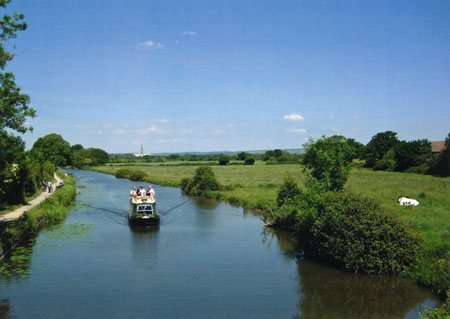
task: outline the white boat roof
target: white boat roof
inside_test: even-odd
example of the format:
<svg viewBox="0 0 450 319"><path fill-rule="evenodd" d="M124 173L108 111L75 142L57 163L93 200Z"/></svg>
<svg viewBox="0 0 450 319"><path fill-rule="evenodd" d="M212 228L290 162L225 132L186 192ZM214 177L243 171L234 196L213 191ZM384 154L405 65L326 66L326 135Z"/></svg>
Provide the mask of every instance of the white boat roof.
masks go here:
<svg viewBox="0 0 450 319"><path fill-rule="evenodd" d="M155 199L149 196L139 196L135 197L131 197L131 202L134 204L146 204L151 203L149 204L155 203Z"/></svg>

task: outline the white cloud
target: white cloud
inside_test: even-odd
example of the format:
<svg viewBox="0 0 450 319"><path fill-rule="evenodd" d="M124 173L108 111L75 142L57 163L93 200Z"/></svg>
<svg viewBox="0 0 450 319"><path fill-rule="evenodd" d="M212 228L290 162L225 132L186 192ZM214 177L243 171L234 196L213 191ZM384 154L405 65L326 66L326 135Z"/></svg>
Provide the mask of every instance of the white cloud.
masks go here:
<svg viewBox="0 0 450 319"><path fill-rule="evenodd" d="M302 134L306 134L307 130L306 132L306 129L302 128L297 128L299 129L284 129L288 132Z"/></svg>
<svg viewBox="0 0 450 319"><path fill-rule="evenodd" d="M293 113L289 115L285 115L284 118L286 120L299 121L303 121L305 118L300 114Z"/></svg>
<svg viewBox="0 0 450 319"><path fill-rule="evenodd" d="M144 129L142 129L136 130L136 133L141 134L149 134L154 133L159 131L158 127L152 126Z"/></svg>
<svg viewBox="0 0 450 319"><path fill-rule="evenodd" d="M169 122L169 120L164 118L162 119L155 120L158 122L165 123Z"/></svg>
<svg viewBox="0 0 450 319"><path fill-rule="evenodd" d="M335 117L335 115L334 114L330 114L329 117L330 119L334 119Z"/></svg>
<svg viewBox="0 0 450 319"><path fill-rule="evenodd" d="M181 33L180 34L180 35L185 36L196 36L198 33L194 31L185 31Z"/></svg>
<svg viewBox="0 0 450 319"><path fill-rule="evenodd" d="M143 43L138 43L138 46L151 48L152 49L160 49L164 48L164 45L161 43L150 40L149 41L141 42Z"/></svg>

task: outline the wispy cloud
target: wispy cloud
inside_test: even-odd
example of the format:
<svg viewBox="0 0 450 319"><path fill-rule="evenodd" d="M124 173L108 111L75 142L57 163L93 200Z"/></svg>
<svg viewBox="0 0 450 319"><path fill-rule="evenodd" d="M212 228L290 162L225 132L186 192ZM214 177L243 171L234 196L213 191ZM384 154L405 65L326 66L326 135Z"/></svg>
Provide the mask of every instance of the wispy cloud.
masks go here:
<svg viewBox="0 0 450 319"><path fill-rule="evenodd" d="M303 121L305 119L301 114L295 113L293 113L289 115L285 115L284 118L285 120L298 121Z"/></svg>
<svg viewBox="0 0 450 319"><path fill-rule="evenodd" d="M164 45L161 43L155 41L149 40L144 42L138 43L138 46L143 47L147 47L153 49L160 49L164 48Z"/></svg>
<svg viewBox="0 0 450 319"><path fill-rule="evenodd" d="M306 129L302 128L297 128L299 129L284 129L288 132L302 134L306 134L307 130L306 132Z"/></svg>
<svg viewBox="0 0 450 319"><path fill-rule="evenodd" d="M180 34L180 35L185 36L194 36L198 35L198 33L194 31L185 31L181 33Z"/></svg>

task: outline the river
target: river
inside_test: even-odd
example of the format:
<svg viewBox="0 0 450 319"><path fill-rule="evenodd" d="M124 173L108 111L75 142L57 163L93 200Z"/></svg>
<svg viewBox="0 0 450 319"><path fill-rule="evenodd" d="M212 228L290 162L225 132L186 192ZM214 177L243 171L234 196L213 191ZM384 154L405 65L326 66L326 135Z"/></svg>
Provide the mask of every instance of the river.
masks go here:
<svg viewBox="0 0 450 319"><path fill-rule="evenodd" d="M433 306L439 301L427 290L421 289L410 280L388 276L371 276L350 274L302 259L296 254L289 234L264 229L260 217L237 207L212 200L184 196L179 189L155 185L158 208L162 215L160 227L130 227L127 220L128 194L134 182L95 172L74 170L81 192L72 210L63 224L44 229L37 238L20 248L13 258L5 261L2 266L4 270L0 277L0 318L305 318L418 318L418 313L426 306Z"/></svg>

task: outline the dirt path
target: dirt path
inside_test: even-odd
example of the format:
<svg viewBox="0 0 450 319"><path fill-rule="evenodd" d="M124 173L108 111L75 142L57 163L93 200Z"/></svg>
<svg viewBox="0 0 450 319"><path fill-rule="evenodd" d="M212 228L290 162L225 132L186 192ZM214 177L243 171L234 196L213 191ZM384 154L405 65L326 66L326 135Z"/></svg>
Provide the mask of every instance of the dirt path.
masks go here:
<svg viewBox="0 0 450 319"><path fill-rule="evenodd" d="M3 222L8 222L16 219L22 216L28 210L44 201L46 198L53 194L53 193L43 192L40 195L26 204L9 213L0 216L0 223ZM55 173L54 178L56 179L56 183L52 183L52 187L54 191L56 189L56 185L60 182L61 178L57 177Z"/></svg>

